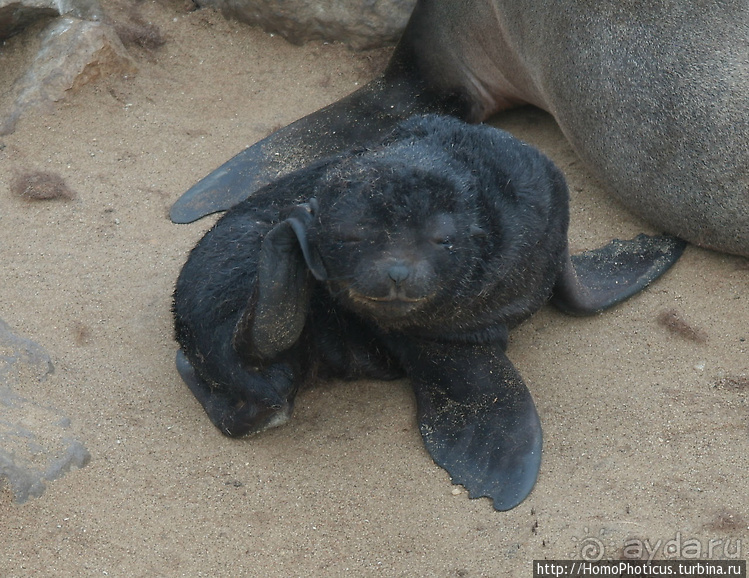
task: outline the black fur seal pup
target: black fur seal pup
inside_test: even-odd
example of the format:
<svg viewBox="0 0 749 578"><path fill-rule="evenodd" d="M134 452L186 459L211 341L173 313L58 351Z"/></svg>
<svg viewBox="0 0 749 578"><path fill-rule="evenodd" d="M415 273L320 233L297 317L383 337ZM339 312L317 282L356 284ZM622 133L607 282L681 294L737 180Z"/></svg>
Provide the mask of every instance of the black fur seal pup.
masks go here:
<svg viewBox="0 0 749 578"><path fill-rule="evenodd" d="M176 362L180 373L215 425L227 436L240 436L282 424L289 418L297 390L311 375L349 379L409 377L416 394L420 430L430 456L474 497L489 496L498 510L514 508L532 491L540 465L542 440L540 423L531 395L505 353L509 331L550 300L572 314L593 314L626 299L668 269L678 259L685 243L669 237L639 237L631 241L616 241L600 250L570 257L567 250L568 192L562 173L540 152L500 130L433 115L406 120L379 145L344 153L280 178L226 213L193 249L177 281L173 307L179 351Z"/></svg>

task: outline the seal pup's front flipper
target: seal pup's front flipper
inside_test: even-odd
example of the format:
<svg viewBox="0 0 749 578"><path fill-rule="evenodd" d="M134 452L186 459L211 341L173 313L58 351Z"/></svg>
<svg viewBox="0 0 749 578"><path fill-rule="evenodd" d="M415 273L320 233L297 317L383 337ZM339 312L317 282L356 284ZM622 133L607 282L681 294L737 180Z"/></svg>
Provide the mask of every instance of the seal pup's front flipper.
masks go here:
<svg viewBox="0 0 749 578"><path fill-rule="evenodd" d="M454 483L464 485L471 498L488 497L493 500L494 508L501 511L512 509L523 501L533 488L540 468L542 441L541 424L532 398L521 377L498 344L480 345L460 343L441 343L409 339L400 353L416 394L419 426L426 447L434 461L449 473Z"/></svg>
<svg viewBox="0 0 749 578"><path fill-rule="evenodd" d="M563 271L555 286L551 302L563 312L574 315L591 315L609 308L633 296L667 271L680 257L686 246L686 242L673 236L650 236L642 234L631 240L622 241L617 239L602 248L567 257Z"/></svg>
<svg viewBox="0 0 749 578"><path fill-rule="evenodd" d="M414 114L433 112L454 112L453 97L438 97L430 95L410 73L393 62L384 74L350 95L286 126L241 152L205 177L186 192L175 202L170 211L171 220L176 223L189 223L209 214L226 210L248 197L261 187L292 171L350 148L362 147L380 140L400 121Z"/></svg>

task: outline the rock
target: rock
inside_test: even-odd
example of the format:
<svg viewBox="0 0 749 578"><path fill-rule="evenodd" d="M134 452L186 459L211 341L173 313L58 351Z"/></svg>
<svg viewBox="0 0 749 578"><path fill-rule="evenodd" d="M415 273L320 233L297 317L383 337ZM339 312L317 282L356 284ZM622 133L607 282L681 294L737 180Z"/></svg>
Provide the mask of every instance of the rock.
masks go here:
<svg viewBox="0 0 749 578"><path fill-rule="evenodd" d="M78 18L92 20L100 20L102 12L97 0L0 0L0 41L12 36L38 20L55 17L65 14L69 14Z"/></svg>
<svg viewBox="0 0 749 578"><path fill-rule="evenodd" d="M199 6L219 9L227 17L260 26L268 32L280 34L293 43L298 44L311 40L339 41L357 50L369 49L394 44L404 28L415 4L414 0L198 0Z"/></svg>
<svg viewBox="0 0 749 578"><path fill-rule="evenodd" d="M101 20L104 14L98 0L58 0L57 4L59 5L61 14L69 15L81 19L96 21Z"/></svg>
<svg viewBox="0 0 749 578"><path fill-rule="evenodd" d="M53 20L42 32L41 47L32 64L23 76L16 81L12 89L14 96L11 110L3 113L0 119L0 135L12 133L19 117L30 108L49 107L52 103L63 99L68 91L111 74L126 74L136 72L135 64L112 27L100 22L84 20L69 16Z"/></svg>
<svg viewBox="0 0 749 578"><path fill-rule="evenodd" d="M23 504L30 496L39 497L45 489L45 482L54 480L62 476L74 466L80 468L89 462L90 454L82 444L68 435L70 420L53 408L34 402L14 393L13 387L21 383L43 383L55 369L48 354L35 342L14 334L4 322L0 319L0 487L6 482L9 486L15 502Z"/></svg>
<svg viewBox="0 0 749 578"><path fill-rule="evenodd" d="M4 40L28 26L34 22L41 19L55 17L59 15L58 4L55 0L0 0L0 41Z"/></svg>

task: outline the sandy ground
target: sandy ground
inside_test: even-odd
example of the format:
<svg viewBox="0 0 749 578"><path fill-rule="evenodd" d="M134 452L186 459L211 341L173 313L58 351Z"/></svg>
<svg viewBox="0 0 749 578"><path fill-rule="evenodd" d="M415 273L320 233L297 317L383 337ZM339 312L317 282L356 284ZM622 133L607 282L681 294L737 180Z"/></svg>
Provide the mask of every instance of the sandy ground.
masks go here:
<svg viewBox="0 0 749 578"><path fill-rule="evenodd" d="M544 426L545 443L541 477L529 498L512 512L496 513L486 499L470 500L426 454L416 428L414 400L407 382L320 383L299 396L294 417L288 425L247 440L229 440L216 431L176 374L169 303L173 284L187 253L213 221L172 225L166 211L181 193L228 158L273 130L346 94L370 79L386 60L387 53L353 54L341 46L318 44L297 47L207 11L187 12L181 1L138 4L142 16L160 27L167 43L155 51L135 50L140 72L129 78L110 78L70 96L49 115L22 119L13 135L0 138L0 317L16 332L37 342L49 352L57 371L41 384L30 379L15 388L25 398L53 406L72 419L71 431L93 454L89 465L51 483L42 497L16 505L7 487L0 491L0 576L368 576L532 576L531 559L578 559L601 547L604 557L667 555L746 558L749 551L749 439L748 386L749 270L746 260L690 247L674 269L645 292L610 312L589 319L569 318L547 307L512 334L509 355L532 389ZM505 113L492 122L541 147L568 176L572 195L571 245L580 251L651 229L612 201L587 173L549 116L532 109ZM77 195L72 201L28 202L9 193L12 172L31 169L58 172ZM0 81L25 60L27 40L18 37L0 48ZM707 339L664 326L657 318L671 309Z"/></svg>

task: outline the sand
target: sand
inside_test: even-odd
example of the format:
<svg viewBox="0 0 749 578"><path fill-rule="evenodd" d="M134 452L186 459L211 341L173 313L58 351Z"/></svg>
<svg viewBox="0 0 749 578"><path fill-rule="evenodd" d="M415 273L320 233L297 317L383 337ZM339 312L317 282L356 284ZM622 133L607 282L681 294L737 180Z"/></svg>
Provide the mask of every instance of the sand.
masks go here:
<svg viewBox="0 0 749 578"><path fill-rule="evenodd" d="M18 395L52 406L71 419L71 433L91 451L91 463L51 483L41 497L16 505L8 488L0 489L0 576L531 576L533 559L578 559L599 554L609 558L654 554L721 558L749 553L749 437L748 388L749 268L745 259L691 247L668 275L631 300L595 318L571 318L547 307L513 333L508 354L531 388L544 426L545 444L540 478L530 497L511 512L495 512L487 499L470 500L428 456L417 432L414 400L408 382L321 383L300 394L293 419L285 426L242 441L226 439L212 425L175 372L170 303L174 282L187 253L216 218L176 226L166 217L170 205L191 185L239 151L283 125L349 93L370 79L386 63L387 51L357 54L337 45L314 43L299 47L208 11L190 12L177 0L136 4L141 16L159 27L167 42L159 49L131 49L140 70L129 78L109 78L81 89L46 114L22 118L14 134L0 138L0 317L18 334L36 341L49 353L56 371L41 383L32 379L16 384ZM506 112L491 122L542 148L567 175L572 195L571 246L578 251L653 230L609 198L576 157L551 117L535 109ZM43 170L61 175L75 199L29 202L9 192L14 171ZM26 41L17 36L0 49L0 79L25 58Z"/></svg>

